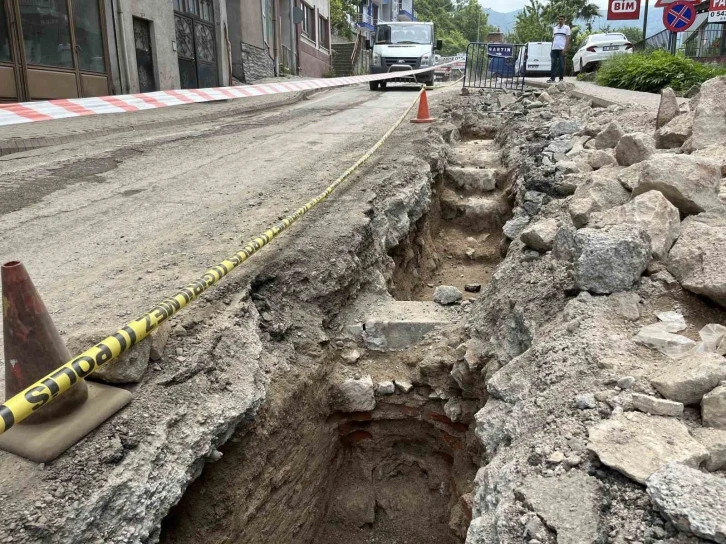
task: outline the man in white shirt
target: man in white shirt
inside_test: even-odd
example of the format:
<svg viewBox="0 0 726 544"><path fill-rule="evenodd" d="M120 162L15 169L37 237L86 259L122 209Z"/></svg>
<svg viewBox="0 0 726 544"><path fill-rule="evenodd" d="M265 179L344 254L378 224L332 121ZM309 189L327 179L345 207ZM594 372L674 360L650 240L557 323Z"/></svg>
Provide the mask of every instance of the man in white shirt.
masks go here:
<svg viewBox="0 0 726 544"><path fill-rule="evenodd" d="M547 83L555 83L555 78L559 73L559 80L563 81L565 69L565 53L569 48L571 31L569 26L565 24L565 20L563 16L558 16L558 24L553 27L553 40L551 52L551 76Z"/></svg>

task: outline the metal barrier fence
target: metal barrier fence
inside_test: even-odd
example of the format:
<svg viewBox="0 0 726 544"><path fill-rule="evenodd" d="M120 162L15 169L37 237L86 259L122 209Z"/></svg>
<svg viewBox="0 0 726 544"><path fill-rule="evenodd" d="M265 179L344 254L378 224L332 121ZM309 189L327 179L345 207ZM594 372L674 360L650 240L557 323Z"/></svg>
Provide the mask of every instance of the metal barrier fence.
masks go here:
<svg viewBox="0 0 726 544"><path fill-rule="evenodd" d="M499 89L520 90L524 88L525 44L509 44L471 43L467 46L466 57L466 67L463 87L469 87Z"/></svg>
<svg viewBox="0 0 726 544"><path fill-rule="evenodd" d="M634 45L634 50L638 52L649 52L657 50L663 50L683 54L687 57L695 59L712 59L726 56L726 28L720 24L709 24L699 29L675 34L667 30L662 31Z"/></svg>

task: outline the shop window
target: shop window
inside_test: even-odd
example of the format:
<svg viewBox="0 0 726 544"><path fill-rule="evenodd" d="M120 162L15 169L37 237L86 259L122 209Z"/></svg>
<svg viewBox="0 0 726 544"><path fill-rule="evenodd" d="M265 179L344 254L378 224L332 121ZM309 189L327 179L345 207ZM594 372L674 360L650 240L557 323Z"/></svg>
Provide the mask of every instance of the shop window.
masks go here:
<svg viewBox="0 0 726 544"><path fill-rule="evenodd" d="M26 62L32 65L38 65L73 68L73 53L71 43L68 12L66 0L47 0L45 9L40 10L32 6L21 6L20 12Z"/></svg>
<svg viewBox="0 0 726 544"><path fill-rule="evenodd" d="M73 8L74 26L78 55L79 70L104 73L106 71L99 5L98 0L73 0L72 4Z"/></svg>
<svg viewBox="0 0 726 544"><path fill-rule="evenodd" d="M8 29L8 24L4 2L0 0L0 61L12 61L10 47Z"/></svg>
<svg viewBox="0 0 726 544"><path fill-rule="evenodd" d="M318 17L318 32L319 46L326 49L329 49L329 33L328 20L322 17Z"/></svg>
<svg viewBox="0 0 726 544"><path fill-rule="evenodd" d="M304 15L302 25L302 32L304 36L313 41L315 41L315 12L314 8L307 5L308 4L303 3L302 6Z"/></svg>

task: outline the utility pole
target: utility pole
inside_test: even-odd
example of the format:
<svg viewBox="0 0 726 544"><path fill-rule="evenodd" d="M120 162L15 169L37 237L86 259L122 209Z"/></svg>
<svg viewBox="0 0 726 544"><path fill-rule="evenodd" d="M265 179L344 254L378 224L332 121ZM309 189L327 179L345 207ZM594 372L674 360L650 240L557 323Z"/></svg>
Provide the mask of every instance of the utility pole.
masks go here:
<svg viewBox="0 0 726 544"><path fill-rule="evenodd" d="M643 49L645 52L645 41L647 38L647 33L648 11L648 0L644 0L645 6L644 14L643 31Z"/></svg>
<svg viewBox="0 0 726 544"><path fill-rule="evenodd" d="M477 43L481 42L480 41L480 22L481 8L479 7L478 13L477 32Z"/></svg>

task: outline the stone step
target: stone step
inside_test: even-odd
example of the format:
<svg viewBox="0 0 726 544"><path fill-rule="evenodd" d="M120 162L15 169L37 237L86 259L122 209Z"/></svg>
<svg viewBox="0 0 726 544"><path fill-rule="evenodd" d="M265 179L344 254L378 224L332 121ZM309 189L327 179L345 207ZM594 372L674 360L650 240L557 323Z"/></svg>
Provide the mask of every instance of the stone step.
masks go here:
<svg viewBox="0 0 726 544"><path fill-rule="evenodd" d="M511 207L503 194L497 191L488 195L463 197L448 188L444 188L440 197L442 219L454 222L472 232L498 232L511 215Z"/></svg>
<svg viewBox="0 0 726 544"><path fill-rule="evenodd" d="M454 149L449 159L451 165L463 167L486 168L497 168L501 166L500 151L493 145L461 145Z"/></svg>
<svg viewBox="0 0 726 544"><path fill-rule="evenodd" d="M455 188L466 191L490 192L496 189L497 181L503 176L503 172L497 169L491 168L478 168L468 167L450 166L446 172L447 178Z"/></svg>
<svg viewBox="0 0 726 544"><path fill-rule="evenodd" d="M368 305L363 312L363 320L347 326L347 333L360 341L368 349L376 351L397 351L406 349L420 342L426 334L430 332L438 326L446 325L452 322L452 310L433 302L383 300L374 305Z"/></svg>

